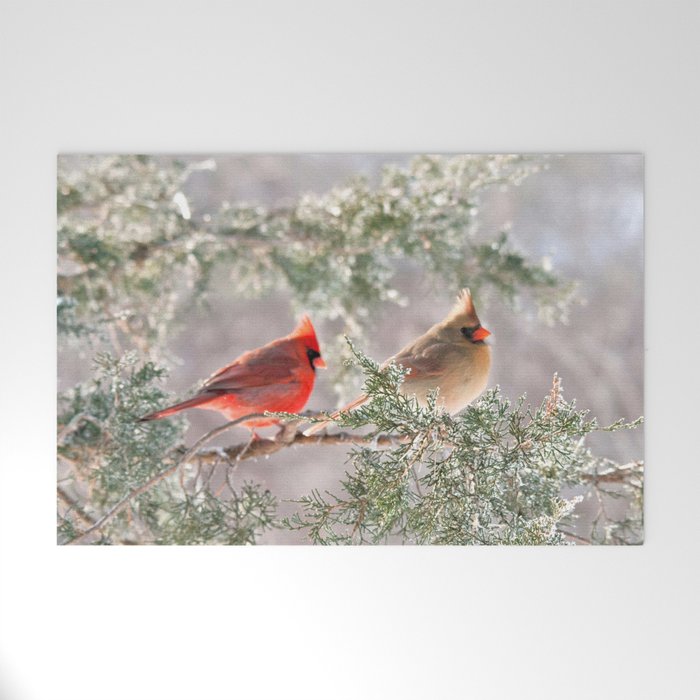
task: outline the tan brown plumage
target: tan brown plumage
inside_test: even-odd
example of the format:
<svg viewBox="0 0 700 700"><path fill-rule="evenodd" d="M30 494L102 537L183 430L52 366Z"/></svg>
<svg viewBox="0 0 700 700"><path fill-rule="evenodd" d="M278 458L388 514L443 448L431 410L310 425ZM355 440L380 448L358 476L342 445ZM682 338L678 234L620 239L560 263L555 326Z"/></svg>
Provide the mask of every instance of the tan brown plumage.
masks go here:
<svg viewBox="0 0 700 700"><path fill-rule="evenodd" d="M431 327L426 333L407 345L383 364L385 366L392 361L410 370L400 390L406 395L414 395L421 405L425 405L429 393L435 388L439 389L438 403L451 414L459 412L475 399L486 388L491 362L491 349L484 341L491 333L480 325L469 289L464 289L460 293L455 304L445 319ZM349 404L333 414L334 418L367 402L367 395L361 395ZM330 421L324 421L309 428L304 434L310 435L318 432L328 425Z"/></svg>

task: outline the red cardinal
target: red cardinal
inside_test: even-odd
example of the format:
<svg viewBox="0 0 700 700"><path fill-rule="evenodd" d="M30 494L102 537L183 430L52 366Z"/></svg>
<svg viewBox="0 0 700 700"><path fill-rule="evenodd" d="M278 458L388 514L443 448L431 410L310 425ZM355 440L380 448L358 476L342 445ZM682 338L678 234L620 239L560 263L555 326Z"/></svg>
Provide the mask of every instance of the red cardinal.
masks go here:
<svg viewBox="0 0 700 700"><path fill-rule="evenodd" d="M258 348L244 353L231 363L213 374L194 397L143 417L139 421L148 421L164 418L190 408L217 410L229 420L235 420L246 415L268 411L293 413L301 411L306 404L314 385L316 368L326 368L312 322L305 315L294 330L288 335ZM261 418L248 421L244 424L251 429L276 424L277 420L273 418Z"/></svg>

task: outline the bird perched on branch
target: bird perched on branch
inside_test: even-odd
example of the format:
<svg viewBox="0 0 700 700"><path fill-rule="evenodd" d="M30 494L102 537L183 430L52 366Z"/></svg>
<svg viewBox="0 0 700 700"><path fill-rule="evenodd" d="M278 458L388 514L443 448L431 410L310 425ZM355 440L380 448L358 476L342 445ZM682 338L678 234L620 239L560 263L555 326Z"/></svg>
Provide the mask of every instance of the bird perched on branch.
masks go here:
<svg viewBox="0 0 700 700"><path fill-rule="evenodd" d="M312 322L305 315L292 332L259 348L246 352L211 376L194 397L142 417L139 421L150 421L165 418L186 409L195 408L219 411L230 421L252 414L267 411L297 413L305 407L314 385L316 368L326 368ZM242 423L254 433L254 428L272 425L278 422L275 418L261 417Z"/></svg>
<svg viewBox="0 0 700 700"><path fill-rule="evenodd" d="M401 392L406 395L415 395L420 405L425 405L430 392L439 388L438 402L450 413L457 413L474 400L486 388L491 362L491 349L484 341L491 333L480 324L469 289L464 289L460 293L455 304L445 319L432 327L425 333L383 363L382 367L394 362L409 370L401 387ZM366 402L369 398L363 394L331 416L335 419L343 412L350 411ZM311 435L318 432L328 425L330 420L315 424L305 431L305 435Z"/></svg>

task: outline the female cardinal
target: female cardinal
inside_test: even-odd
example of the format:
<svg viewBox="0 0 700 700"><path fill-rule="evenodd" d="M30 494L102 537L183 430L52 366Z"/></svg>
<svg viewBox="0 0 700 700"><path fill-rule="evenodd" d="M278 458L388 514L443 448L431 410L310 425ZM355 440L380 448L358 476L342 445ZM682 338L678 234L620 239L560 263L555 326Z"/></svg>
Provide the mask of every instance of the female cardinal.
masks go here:
<svg viewBox="0 0 700 700"><path fill-rule="evenodd" d="M148 421L164 418L189 408L217 410L229 420L234 420L250 414L268 411L296 413L303 409L314 386L316 368L326 368L312 323L305 315L298 325L289 335L273 341L262 347L246 352L211 376L194 397L143 417L139 421ZM256 418L244 423L254 433L253 428L271 425L277 422L275 418Z"/></svg>
<svg viewBox="0 0 700 700"><path fill-rule="evenodd" d="M491 361L491 350L483 341L492 333L481 326L468 288L459 293L456 303L446 318L417 339L406 346L381 366L385 366L392 361L410 370L401 386L401 392L406 395L415 395L420 405L425 405L429 392L439 388L438 402L450 413L457 413L477 397L486 387ZM352 410L369 400L367 395L362 395L331 416L336 419L341 412ZM314 434L327 425L328 420L313 426L305 431L306 435Z"/></svg>

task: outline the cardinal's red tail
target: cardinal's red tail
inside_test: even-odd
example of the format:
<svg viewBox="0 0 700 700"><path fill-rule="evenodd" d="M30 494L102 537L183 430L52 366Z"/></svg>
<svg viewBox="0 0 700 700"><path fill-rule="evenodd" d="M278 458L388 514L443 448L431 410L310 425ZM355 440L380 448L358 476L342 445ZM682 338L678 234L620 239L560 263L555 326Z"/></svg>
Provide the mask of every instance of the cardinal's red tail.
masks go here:
<svg viewBox="0 0 700 700"><path fill-rule="evenodd" d="M212 396L196 396L188 400L184 401L163 409L149 414L138 419L139 422L144 422L162 419L186 409L196 407L206 402L211 400Z"/></svg>

